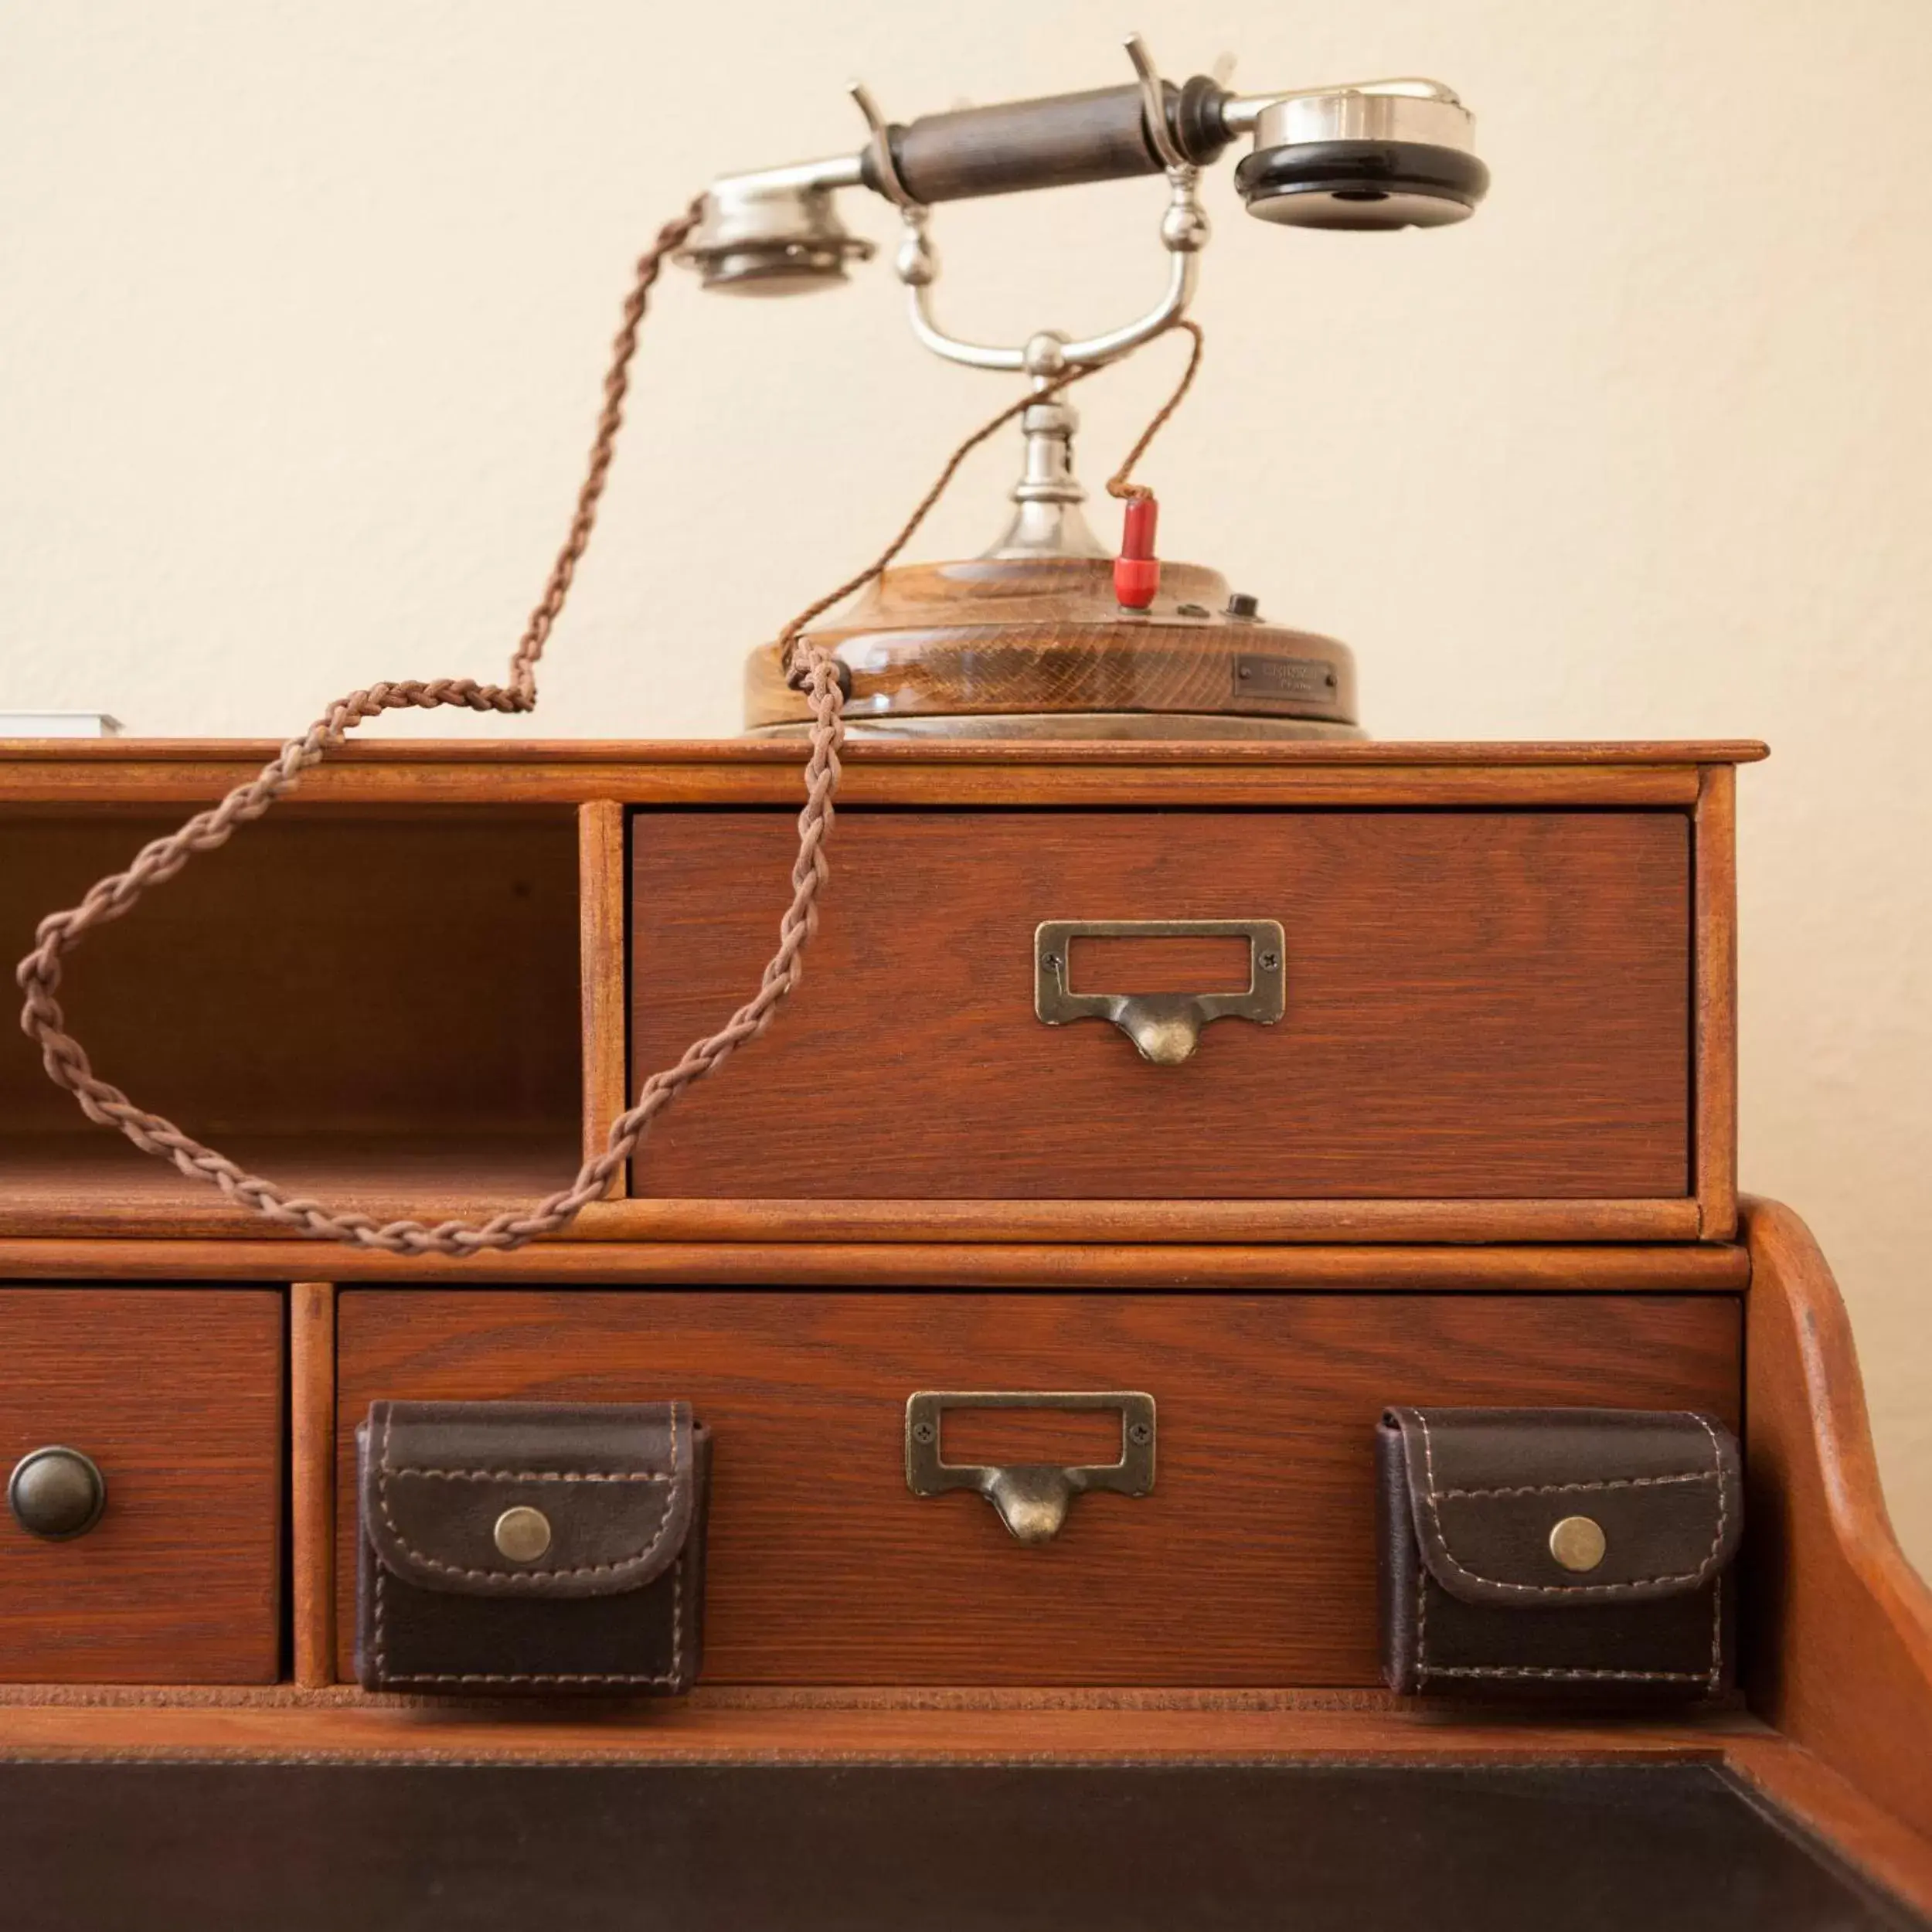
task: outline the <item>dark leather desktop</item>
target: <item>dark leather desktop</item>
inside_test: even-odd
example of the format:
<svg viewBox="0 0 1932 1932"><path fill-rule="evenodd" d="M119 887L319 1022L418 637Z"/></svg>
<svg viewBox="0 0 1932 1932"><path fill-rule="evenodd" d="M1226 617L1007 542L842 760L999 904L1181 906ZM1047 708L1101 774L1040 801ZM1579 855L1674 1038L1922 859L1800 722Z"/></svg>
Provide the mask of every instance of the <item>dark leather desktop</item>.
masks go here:
<svg viewBox="0 0 1932 1932"><path fill-rule="evenodd" d="M1565 1932L1896 1932L1923 1923L1871 1889L1720 1770L1705 1766L1502 1767L593 1767L362 1763L354 1764L53 1763L0 1764L0 1845L6 1923L68 1932L213 1932L272 1927L275 1932L470 1932L471 1928L764 1932L1360 1932L1360 1928L1563 1928Z"/></svg>

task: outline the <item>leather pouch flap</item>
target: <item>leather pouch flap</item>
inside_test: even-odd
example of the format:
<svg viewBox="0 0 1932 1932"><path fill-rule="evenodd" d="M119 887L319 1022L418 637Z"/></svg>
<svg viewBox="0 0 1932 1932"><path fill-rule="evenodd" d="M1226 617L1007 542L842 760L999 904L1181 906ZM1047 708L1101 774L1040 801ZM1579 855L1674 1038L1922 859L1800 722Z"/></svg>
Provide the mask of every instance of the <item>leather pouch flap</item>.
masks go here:
<svg viewBox="0 0 1932 1932"><path fill-rule="evenodd" d="M1400 1433L1417 1543L1428 1571L1446 1592L1471 1604L1553 1608L1656 1599L1703 1589L1733 1558L1742 1529L1741 1468L1736 1440L1715 1419L1694 1413L1596 1410L1425 1410L1393 1407L1383 1425ZM1553 1549L1553 1531L1569 1518L1586 1518L1601 1539L1599 1560L1584 1570L1566 1568ZM1586 1556L1600 1538L1584 1529Z"/></svg>
<svg viewBox="0 0 1932 1932"><path fill-rule="evenodd" d="M695 1427L689 1405L681 1402L611 1405L375 1401L361 1430L362 1522L377 1560L393 1574L426 1590L471 1595L569 1598L613 1595L648 1586L671 1566L682 1549L693 1512ZM536 1512L541 1524L520 1517L505 1536L514 1548L543 1547L524 1561L503 1553L498 1529L510 1511Z"/></svg>

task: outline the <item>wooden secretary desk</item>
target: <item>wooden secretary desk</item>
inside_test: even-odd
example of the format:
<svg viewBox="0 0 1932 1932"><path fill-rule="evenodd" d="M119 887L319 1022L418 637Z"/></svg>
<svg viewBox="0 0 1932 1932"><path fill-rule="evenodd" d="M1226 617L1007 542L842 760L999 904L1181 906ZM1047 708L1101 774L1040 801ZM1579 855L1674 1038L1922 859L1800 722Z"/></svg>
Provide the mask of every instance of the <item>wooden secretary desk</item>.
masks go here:
<svg viewBox="0 0 1932 1932"><path fill-rule="evenodd" d="M33 1924L602 1924L1344 1926L1404 1910L1446 1925L1910 1925L1932 1910L1932 1602L1888 1530L1846 1321L1825 1261L1793 1213L1735 1192L1733 784L1754 745L1136 744L866 744L849 748L823 916L799 990L770 1030L664 1116L628 1176L564 1236L475 1260L416 1260L282 1237L83 1120L16 1035L0 1047L0 1461L61 1446L92 1459L106 1504L86 1532L53 1540L0 1518L0 1822L11 1893ZM782 745L411 743L349 748L272 814L75 954L64 996L102 1073L274 1179L385 1217L485 1214L561 1185L637 1087L750 990L787 897L801 750ZM1681 1712L1492 1708L1382 1687L1372 1437L1389 1404L1697 1410L1743 1441L1747 1524L1733 1596L1739 1690ZM687 1399L713 1437L701 1679L690 1696L656 1702L372 1693L355 1687L356 1427L375 1401L616 1401ZM263 762L258 745L128 742L0 746L0 930L19 957L38 919ZM1025 1549L981 1498L908 1485L909 1396L924 1391L1146 1390L1159 1403L1159 1466L1148 1495L1077 1495L1049 1545ZM1103 1461L1107 1413L970 1407L948 1419L948 1451L985 1463ZM1187 1005L1270 981L1280 1017Z"/></svg>

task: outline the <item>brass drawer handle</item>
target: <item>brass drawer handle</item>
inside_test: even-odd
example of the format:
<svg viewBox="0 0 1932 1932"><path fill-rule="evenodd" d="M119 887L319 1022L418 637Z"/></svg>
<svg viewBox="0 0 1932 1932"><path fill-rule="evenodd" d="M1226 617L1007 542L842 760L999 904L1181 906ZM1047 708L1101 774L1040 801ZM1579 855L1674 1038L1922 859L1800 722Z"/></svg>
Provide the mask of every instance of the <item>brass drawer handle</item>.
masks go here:
<svg viewBox="0 0 1932 1932"><path fill-rule="evenodd" d="M1145 1059L1159 1065L1178 1065L1194 1053L1202 1027L1215 1019L1234 1016L1267 1026L1281 1019L1285 1005L1285 945L1284 928L1276 920L1047 920L1036 930L1036 1012L1042 1022L1056 1026L1093 1017L1111 1021L1128 1033ZM1075 939L1121 937L1236 937L1248 940L1250 983L1243 992L1202 993L1076 993L1067 989L1069 947Z"/></svg>
<svg viewBox="0 0 1932 1932"><path fill-rule="evenodd" d="M985 1496L1014 1538L1028 1546L1045 1544L1060 1533L1075 1495L1095 1490L1138 1498L1151 1492L1155 1469L1155 1403L1151 1394L1138 1392L923 1392L913 1393L906 1404L905 1450L907 1485L914 1495L926 1497L966 1488ZM1121 1420L1121 1456L1116 1464L1081 1465L948 1464L941 1459L942 1417L948 1408L1051 1410L1083 1411L1118 1410Z"/></svg>

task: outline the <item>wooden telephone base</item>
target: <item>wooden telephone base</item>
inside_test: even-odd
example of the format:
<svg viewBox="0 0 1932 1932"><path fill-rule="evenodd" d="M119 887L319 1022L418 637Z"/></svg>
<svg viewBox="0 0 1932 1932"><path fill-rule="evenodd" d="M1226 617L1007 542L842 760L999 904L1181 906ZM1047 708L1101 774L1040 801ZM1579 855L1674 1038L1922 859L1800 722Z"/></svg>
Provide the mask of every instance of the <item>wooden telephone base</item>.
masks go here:
<svg viewBox="0 0 1932 1932"><path fill-rule="evenodd" d="M1115 600L1111 559L1097 556L992 557L889 569L849 614L808 634L832 650L852 680L845 716L852 736L1078 738L1358 739L1353 654L1335 639L1262 623L1218 572L1195 564L1164 564L1159 594L1145 614L1125 613ZM786 686L777 648L768 644L751 654L746 672L746 728L755 736L802 736L810 716L800 695Z"/></svg>

